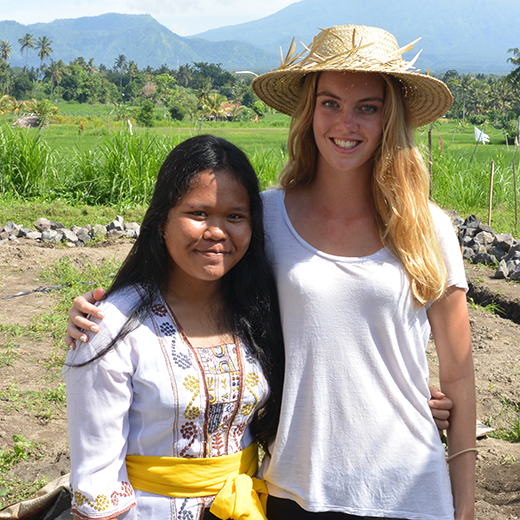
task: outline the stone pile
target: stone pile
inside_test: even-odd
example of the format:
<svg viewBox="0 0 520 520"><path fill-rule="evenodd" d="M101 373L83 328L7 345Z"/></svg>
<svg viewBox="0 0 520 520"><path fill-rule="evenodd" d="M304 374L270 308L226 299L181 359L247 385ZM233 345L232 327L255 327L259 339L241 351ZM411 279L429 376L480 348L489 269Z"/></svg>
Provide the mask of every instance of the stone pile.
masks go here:
<svg viewBox="0 0 520 520"><path fill-rule="evenodd" d="M124 237L136 239L139 235L140 229L140 225L134 222L126 223L120 215L106 226L97 224L93 226L88 225L81 227L73 226L69 229L62 224L45 218L38 219L35 223L36 230L28 228L22 225L18 225L12 222L7 222L0 230L0 244L9 240L16 240L19 238L24 238L41 242L54 244L63 243L70 247L80 247L84 246L93 239L104 239L108 238L112 239Z"/></svg>
<svg viewBox="0 0 520 520"><path fill-rule="evenodd" d="M473 263L480 263L498 267L495 273L495 278L503 279L508 278L514 280L520 280L520 240L515 240L511 234L497 234L491 227L484 224L474 215L471 216L464 220L456 214L452 214L452 221L458 233L459 241L461 245L464 258Z"/></svg>
<svg viewBox="0 0 520 520"><path fill-rule="evenodd" d="M473 215L464 220L455 212L450 212L450 216L459 238L464 258L473 263L481 263L497 267L495 278L509 278L513 280L520 280L520 240L515 240L511 234L498 234L490 227L484 224ZM104 239L109 238L113 239L123 237L136 239L139 235L140 225L134 222L126 224L120 215L107 225L88 225L81 227L73 226L69 229L57 222L43 218L38 219L35 224L35 230L10 222L0 229L0 244L9 240L16 240L21 237L47 243L62 243L71 247L82 247L93 239L100 238Z"/></svg>

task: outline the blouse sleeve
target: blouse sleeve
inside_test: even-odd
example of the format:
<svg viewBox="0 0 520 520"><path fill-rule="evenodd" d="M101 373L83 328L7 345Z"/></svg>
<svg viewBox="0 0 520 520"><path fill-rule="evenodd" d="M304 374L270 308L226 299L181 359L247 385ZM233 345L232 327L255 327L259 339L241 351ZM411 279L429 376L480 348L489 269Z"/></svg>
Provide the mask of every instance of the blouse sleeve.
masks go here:
<svg viewBox="0 0 520 520"><path fill-rule="evenodd" d="M110 519L117 516L135 505L134 492L129 482L125 461L129 428L129 411L132 401L132 378L133 370L131 340L130 335L119 345L101 358L82 367L67 366L89 360L111 340L124 320L121 311L107 301L100 303L107 317L99 324L101 332L90 337L88 343L79 345L74 351L69 351L63 373L67 391L67 410L71 457L71 489L73 497L72 511L82 518Z"/></svg>
<svg viewBox="0 0 520 520"><path fill-rule="evenodd" d="M468 286L465 273L464 262L459 242L449 216L441 209L431 203L430 207L435 224L442 254L447 268L448 280L448 287L454 286L468 290Z"/></svg>

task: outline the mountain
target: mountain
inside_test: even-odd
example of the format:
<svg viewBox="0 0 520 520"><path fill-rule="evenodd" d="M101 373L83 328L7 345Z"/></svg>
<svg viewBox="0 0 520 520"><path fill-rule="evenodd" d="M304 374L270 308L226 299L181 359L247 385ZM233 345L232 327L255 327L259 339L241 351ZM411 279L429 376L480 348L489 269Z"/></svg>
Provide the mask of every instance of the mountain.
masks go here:
<svg viewBox="0 0 520 520"><path fill-rule="evenodd" d="M267 17L247 23L215 29L198 34L197 37L212 41L237 40L256 46L270 53L280 54L280 46L286 52L294 35L296 42L310 43L319 29L335 25L350 24L369 25L383 28L394 34L401 47L422 36L414 50L425 49L415 65L424 71L428 68L433 72L441 73L451 69L463 72L504 74L511 71L511 65L507 63L508 49L520 46L520 0L434 0L397 0L393 2L382 0L301 0ZM410 60L414 55L412 50L404 58ZM298 50L304 50L300 44Z"/></svg>
<svg viewBox="0 0 520 520"><path fill-rule="evenodd" d="M21 55L18 39L27 33L33 34L35 40L44 35L50 38L53 51L51 58L55 60L61 59L66 63L80 56L88 60L94 58L95 65L103 63L110 69L119 55L124 54L128 61L133 60L141 69L149 66L157 68L164 64L172 68L185 63L198 62L221 63L223 68L231 70L257 68L270 69L274 64L273 54L246 43L233 41L211 42L198 38L185 38L177 35L159 23L150 15L105 14L98 16L56 20L52 22L23 25L13 21L0 21L0 39L8 41L12 45L11 65L25 66L25 53ZM39 67L40 63L36 50L29 50L29 66Z"/></svg>

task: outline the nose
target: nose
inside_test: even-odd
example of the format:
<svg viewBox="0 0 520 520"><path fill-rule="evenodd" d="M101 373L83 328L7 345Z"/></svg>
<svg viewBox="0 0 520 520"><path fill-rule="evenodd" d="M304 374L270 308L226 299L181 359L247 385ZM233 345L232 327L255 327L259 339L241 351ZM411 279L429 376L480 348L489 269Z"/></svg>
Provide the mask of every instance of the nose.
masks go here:
<svg viewBox="0 0 520 520"><path fill-rule="evenodd" d="M207 240L217 241L221 241L227 239L228 235L225 224L225 222L223 222L219 219L214 219L208 222L203 234L203 238Z"/></svg>
<svg viewBox="0 0 520 520"><path fill-rule="evenodd" d="M342 114L341 115L341 121L345 128L351 129L357 129L359 125L359 124L355 110L344 110Z"/></svg>

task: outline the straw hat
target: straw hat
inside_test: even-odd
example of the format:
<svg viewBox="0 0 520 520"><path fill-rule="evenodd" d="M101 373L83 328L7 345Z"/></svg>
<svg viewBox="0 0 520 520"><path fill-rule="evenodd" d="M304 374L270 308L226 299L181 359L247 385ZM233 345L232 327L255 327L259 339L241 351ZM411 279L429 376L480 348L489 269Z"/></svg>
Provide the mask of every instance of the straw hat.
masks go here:
<svg viewBox="0 0 520 520"><path fill-rule="evenodd" d="M404 61L401 55L411 49L418 40L400 49L394 36L382 29L367 26L345 25L322 30L314 39L311 45L302 53L295 55L294 37L288 53L278 69L261 75L254 79L252 87L257 96L268 105L283 113L292 116L299 100L304 79L308 73L324 71L345 71L376 72L390 75L398 79L403 87L406 104L417 126L422 126L434 121L443 115L451 106L453 98L447 86L441 81L427 75L410 71L420 53L410 62Z"/></svg>

